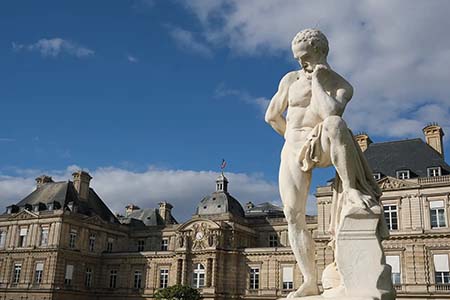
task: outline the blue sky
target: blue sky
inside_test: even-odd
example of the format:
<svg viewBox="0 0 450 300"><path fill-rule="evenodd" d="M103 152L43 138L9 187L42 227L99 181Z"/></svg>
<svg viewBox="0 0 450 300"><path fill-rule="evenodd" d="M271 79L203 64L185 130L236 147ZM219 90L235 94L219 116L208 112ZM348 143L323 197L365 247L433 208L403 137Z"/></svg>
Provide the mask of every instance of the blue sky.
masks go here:
<svg viewBox="0 0 450 300"><path fill-rule="evenodd" d="M421 129L427 122L437 121L447 129L450 104L447 85L450 62L450 43L443 38L449 21L441 8L449 2L416 3L408 9L406 1L396 1L390 6L369 1L342 1L335 11L345 11L341 16L333 15L332 2L320 1L313 5L303 1L258 1L235 1L119 0L107 1L2 1L0 5L0 97L2 106L0 121L0 204L14 202L33 188L33 178L45 172L61 180L69 180L72 169L83 168L94 174L93 186L114 211L120 211L129 201L150 207L162 200L171 201L183 211L178 213L181 219L192 213L197 202L214 188L214 180L222 158L227 160L231 191L243 202L279 201L276 183L282 139L263 121L264 107L276 90L280 77L297 67L289 51L289 42L299 29L318 26L329 36L331 49L330 60L333 66L350 80L357 91L346 116L353 131L367 131L375 141L380 141L421 136ZM313 186L324 183L333 173L321 170L314 177Z"/></svg>

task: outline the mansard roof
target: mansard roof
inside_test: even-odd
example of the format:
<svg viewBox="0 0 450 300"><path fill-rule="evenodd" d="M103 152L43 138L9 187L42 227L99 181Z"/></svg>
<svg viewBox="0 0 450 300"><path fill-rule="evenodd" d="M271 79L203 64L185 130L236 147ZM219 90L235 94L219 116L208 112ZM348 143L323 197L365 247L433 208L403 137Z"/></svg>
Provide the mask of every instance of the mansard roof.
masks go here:
<svg viewBox="0 0 450 300"><path fill-rule="evenodd" d="M227 192L223 191L216 191L210 195L203 198L197 207L196 214L199 215L213 215L217 214L230 213L235 216L244 217L244 210L238 200L237 200Z"/></svg>
<svg viewBox="0 0 450 300"><path fill-rule="evenodd" d="M78 194L71 180L66 182L52 182L44 183L16 204L17 207L22 208L28 205L35 206L33 205L43 204L47 205L51 203L58 203L63 208L76 207L78 213L79 213L89 216L97 215L107 222L117 222L116 218L106 205L91 187L87 201L83 201L79 199Z"/></svg>
<svg viewBox="0 0 450 300"><path fill-rule="evenodd" d="M411 177L427 177L427 168L432 167L441 167L442 175L450 174L450 167L439 153L421 139L417 138L413 139L378 143L373 143L368 146L364 153L374 173L380 173L384 176L396 177L396 172L400 170L409 170L411 174Z"/></svg>
<svg viewBox="0 0 450 300"><path fill-rule="evenodd" d="M247 209L245 213L247 217L267 216L270 217L284 217L283 209L280 207L268 202L264 202L256 205L248 209Z"/></svg>
<svg viewBox="0 0 450 300"><path fill-rule="evenodd" d="M150 226L154 226L165 225L166 223L171 224L176 224L178 223L170 213L171 222L165 222L160 215L159 209L155 208L151 208L149 209L141 209L135 210L130 213L126 216L120 218L120 221L125 224L128 224L137 226L141 225Z"/></svg>

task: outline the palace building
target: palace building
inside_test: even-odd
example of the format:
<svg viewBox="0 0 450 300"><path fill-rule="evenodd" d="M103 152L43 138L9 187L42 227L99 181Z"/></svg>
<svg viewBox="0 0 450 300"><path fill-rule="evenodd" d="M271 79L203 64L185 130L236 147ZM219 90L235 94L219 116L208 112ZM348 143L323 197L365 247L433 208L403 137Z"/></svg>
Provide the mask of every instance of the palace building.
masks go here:
<svg viewBox="0 0 450 300"><path fill-rule="evenodd" d="M156 290L176 284L188 284L199 289L204 299L278 299L299 287L302 279L289 245L286 222L282 209L270 203L254 204L250 202L243 205L230 194L227 178L222 174L216 180L215 191L200 200L191 219L181 223L172 216L172 205L162 201L157 208L140 208L132 204L127 206L123 215L114 215L90 186L91 177L87 172L77 171L69 181L54 182L51 177L44 175L36 178L36 189L23 199L8 207L0 217L0 300L21 299L39 300L62 299L81 300L108 299L152 299ZM450 248L449 210L450 206L450 166L445 162L442 143L443 131L436 123L424 128L425 140L413 139L380 143L373 143L366 133L355 137L373 169L373 174L383 191L382 202L391 237L383 243L387 262L392 266L392 278L399 298L418 299L448 299L450 292L449 260ZM318 216L307 216L308 225L316 241L316 257L319 274L333 259L333 252L327 246L330 239L328 230L332 193L332 181L316 190Z"/></svg>

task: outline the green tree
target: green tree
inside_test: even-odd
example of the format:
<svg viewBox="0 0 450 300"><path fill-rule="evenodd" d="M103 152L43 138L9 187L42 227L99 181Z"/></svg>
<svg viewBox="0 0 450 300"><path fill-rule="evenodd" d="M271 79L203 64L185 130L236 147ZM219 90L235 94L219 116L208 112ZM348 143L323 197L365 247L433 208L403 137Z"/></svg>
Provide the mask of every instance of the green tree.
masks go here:
<svg viewBox="0 0 450 300"><path fill-rule="evenodd" d="M188 285L174 285L160 290L155 293L155 298L159 300L197 300L201 299L200 292L199 294L198 290Z"/></svg>

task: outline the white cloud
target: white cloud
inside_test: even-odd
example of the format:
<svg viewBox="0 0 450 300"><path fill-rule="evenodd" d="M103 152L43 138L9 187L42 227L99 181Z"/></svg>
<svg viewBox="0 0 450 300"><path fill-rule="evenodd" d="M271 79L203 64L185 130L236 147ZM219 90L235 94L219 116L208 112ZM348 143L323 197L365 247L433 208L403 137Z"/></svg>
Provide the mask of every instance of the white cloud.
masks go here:
<svg viewBox="0 0 450 300"><path fill-rule="evenodd" d="M111 209L113 212L124 213L124 207L131 202L143 208L157 207L160 201L167 201L174 205L173 213L179 221L186 221L195 211L196 207L202 198L215 190L215 180L219 174L211 171L171 170L151 168L142 172L131 171L126 169L113 167L105 167L89 171L93 178L91 185ZM61 181L71 179L71 173L80 168L76 166L70 166L66 169L45 172L37 170L8 170L15 175L5 176L0 175L0 207L5 207L20 200L35 188L34 178L44 173L53 176L54 180ZM230 181L229 188L230 193L244 205L249 201L256 203L265 202L279 202L279 197L277 184L266 180L259 175L240 173L227 173L226 175Z"/></svg>
<svg viewBox="0 0 450 300"><path fill-rule="evenodd" d="M266 110L270 101L271 100L264 97L254 97L250 95L247 91L240 90L227 88L224 84L220 84L216 89L213 95L217 98L230 97L234 97L246 103L257 107L261 115L264 116Z"/></svg>
<svg viewBox="0 0 450 300"><path fill-rule="evenodd" d="M92 56L95 54L94 50L88 48L80 45L74 42L60 38L50 38L52 39L43 38L32 44L26 45L13 42L12 47L14 51L20 51L24 50L33 51L39 52L43 57L56 57L65 54L77 57L78 58L83 58Z"/></svg>
<svg viewBox="0 0 450 300"><path fill-rule="evenodd" d="M244 55L282 55L291 60L290 41L299 30L312 27L318 27L328 36L330 43L330 61L335 70L347 77L355 88L355 95L349 106L346 118L355 131L363 130L373 134L396 137L413 136L420 134L420 129L430 121L439 121L446 129L450 129L450 102L448 81L450 66L450 41L448 37L450 1L440 0L432 1L402 0L389 2L372 0L360 1L345 0L339 1L261 0L219 0L214 2L206 0L192 0L183 4L195 14L203 27L203 34L211 45L228 47L236 53ZM274 92L278 83L274 82Z"/></svg>
<svg viewBox="0 0 450 300"><path fill-rule="evenodd" d="M201 42L192 32L176 27L169 27L169 33L172 38L176 43L181 50L187 50L191 52L199 54L206 57L211 57L213 54L210 48L206 44Z"/></svg>
<svg viewBox="0 0 450 300"><path fill-rule="evenodd" d="M139 61L140 60L136 57L131 55L127 55L127 60L131 63L138 63Z"/></svg>

